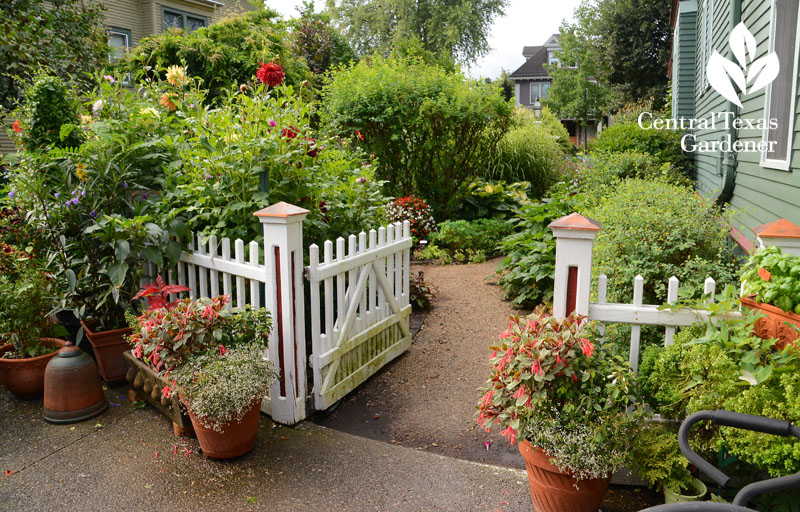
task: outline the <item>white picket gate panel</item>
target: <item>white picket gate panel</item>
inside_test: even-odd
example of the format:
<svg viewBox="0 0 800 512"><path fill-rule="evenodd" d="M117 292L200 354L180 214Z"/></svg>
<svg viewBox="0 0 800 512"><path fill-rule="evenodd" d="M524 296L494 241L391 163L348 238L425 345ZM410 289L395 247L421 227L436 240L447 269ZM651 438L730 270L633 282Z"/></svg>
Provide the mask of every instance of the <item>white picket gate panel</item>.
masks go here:
<svg viewBox="0 0 800 512"><path fill-rule="evenodd" d="M392 360L407 350L411 343L409 320L411 309L409 301L409 270L411 245L410 225L407 220L403 225L399 223L365 233L348 236L347 245L342 237L336 240L334 258L334 243L329 240L324 243L321 263L318 245L309 247L310 264L307 270L310 282L312 361L315 409L327 409Z"/></svg>

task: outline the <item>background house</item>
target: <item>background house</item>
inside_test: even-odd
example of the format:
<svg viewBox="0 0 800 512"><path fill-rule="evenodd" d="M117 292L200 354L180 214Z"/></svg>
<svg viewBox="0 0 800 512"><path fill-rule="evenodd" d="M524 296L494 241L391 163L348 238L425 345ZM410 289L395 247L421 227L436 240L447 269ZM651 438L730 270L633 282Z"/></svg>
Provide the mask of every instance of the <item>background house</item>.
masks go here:
<svg viewBox="0 0 800 512"><path fill-rule="evenodd" d="M696 187L703 195L729 204L739 212L737 226L732 233L743 248L752 248L753 228L783 218L800 225L800 141L796 136L800 123L794 122L798 115L797 89L798 73L798 18L800 14L797 0L674 0L672 16L673 26L673 60L671 70L673 89L673 111L676 117L706 118L717 112L733 112L734 116L744 120L776 119L778 128L761 129L747 127L726 129L719 124L714 128L693 131L697 141L718 141L728 137L748 143L774 142L772 151L746 152L717 151L694 154ZM780 72L775 80L765 88L750 94L739 94L742 108L724 98L710 86L705 72L708 61L714 50L732 62L738 62L729 45L730 32L741 20L755 38L757 45L756 60L774 51L780 60Z"/></svg>
<svg viewBox="0 0 800 512"><path fill-rule="evenodd" d="M515 99L516 105L532 109L536 102L547 98L552 79L549 75L545 65L552 64L558 64L559 40L560 35L557 33L550 36L542 46L525 46L522 53L526 60L519 68L508 76L515 84ZM589 122L586 127L579 127L577 122L573 119L566 118L561 120L568 131L571 143L575 145L583 145L586 140L595 137L598 131L597 123L593 121Z"/></svg>

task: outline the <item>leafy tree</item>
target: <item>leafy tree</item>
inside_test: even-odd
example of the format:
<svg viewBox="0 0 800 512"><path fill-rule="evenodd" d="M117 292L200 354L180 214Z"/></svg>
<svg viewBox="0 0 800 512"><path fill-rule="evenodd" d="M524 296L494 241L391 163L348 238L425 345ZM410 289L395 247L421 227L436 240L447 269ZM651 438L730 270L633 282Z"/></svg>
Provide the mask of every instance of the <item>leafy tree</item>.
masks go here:
<svg viewBox="0 0 800 512"><path fill-rule="evenodd" d="M576 120L580 126L585 127L591 119L599 119L607 111L610 98L610 91L596 80L599 72L597 61L589 48L587 35L577 26L564 25L561 30L559 64L548 66L548 72L553 79L549 92L549 97L543 102L561 118L571 118Z"/></svg>
<svg viewBox="0 0 800 512"><path fill-rule="evenodd" d="M294 49L297 54L304 57L311 71L317 74L326 72L331 68L342 64L346 64L352 60L356 60L356 56L352 48L340 32L333 26L329 15L325 13L318 14L314 12L314 1L306 1L298 10L301 16L295 20L294 37Z"/></svg>
<svg viewBox="0 0 800 512"><path fill-rule="evenodd" d="M667 73L670 56L670 42L671 30L669 19L672 2L668 0L586 0L575 12L577 25L586 38L582 41L598 64L596 78L613 90L616 104L620 105L644 98L654 97L660 104L667 93Z"/></svg>
<svg viewBox="0 0 800 512"><path fill-rule="evenodd" d="M367 55L376 52L386 56L402 40L417 39L427 51L446 56L459 63L468 63L489 52L488 37L491 22L496 16L502 15L509 0L327 0L327 8L337 22L341 23L345 34L359 55Z"/></svg>
<svg viewBox="0 0 800 512"><path fill-rule="evenodd" d="M107 63L109 51L106 32L103 28L103 9L98 3L79 0L8 0L0 3L0 18L4 27L0 32L0 109L11 109L20 98L21 91L41 67L49 68L57 75L73 79L85 90L90 90L94 82L89 75Z"/></svg>

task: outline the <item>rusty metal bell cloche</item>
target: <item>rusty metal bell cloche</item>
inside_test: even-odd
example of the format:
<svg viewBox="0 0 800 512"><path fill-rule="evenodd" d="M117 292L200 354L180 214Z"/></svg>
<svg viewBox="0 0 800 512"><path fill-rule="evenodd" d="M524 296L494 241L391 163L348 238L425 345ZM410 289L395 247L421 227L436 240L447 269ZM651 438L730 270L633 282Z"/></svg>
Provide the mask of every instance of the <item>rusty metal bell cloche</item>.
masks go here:
<svg viewBox="0 0 800 512"><path fill-rule="evenodd" d="M108 403L104 395L97 367L92 358L78 347L68 342L48 364L45 371L44 386L44 404L43 417L47 422L59 424L72 423L87 420L100 414L108 408Z"/></svg>

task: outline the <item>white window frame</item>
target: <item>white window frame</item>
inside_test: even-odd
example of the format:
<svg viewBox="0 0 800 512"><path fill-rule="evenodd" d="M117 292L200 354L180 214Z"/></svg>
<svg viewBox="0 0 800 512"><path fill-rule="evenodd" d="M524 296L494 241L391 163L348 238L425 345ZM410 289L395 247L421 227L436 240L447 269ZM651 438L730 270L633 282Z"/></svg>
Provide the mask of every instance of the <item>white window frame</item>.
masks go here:
<svg viewBox="0 0 800 512"><path fill-rule="evenodd" d="M107 29L107 33L110 39L111 34L124 36L125 40L125 52L130 51L131 45L132 34L130 30L116 27L111 27ZM114 57L109 53L109 63L114 63Z"/></svg>
<svg viewBox="0 0 800 512"><path fill-rule="evenodd" d="M800 55L800 8L798 8L798 17L795 28L795 50L792 65L792 77L794 77L791 90L789 124L787 132L787 151L785 160L768 159L766 150L761 153L761 159L760 164L762 167L779 170L790 171L792 151L793 153L794 127L797 90L798 59ZM769 52L774 52L776 22L776 17L775 0L772 0L770 29ZM764 116L766 120L770 120L770 107L772 88L772 83L770 83L765 90ZM763 131L762 140L768 143L768 122ZM786 72L785 64L781 63L781 72Z"/></svg>
<svg viewBox="0 0 800 512"><path fill-rule="evenodd" d="M209 20L208 16L193 13L174 8L167 6L162 6L162 32L169 28L164 26L164 15L168 12L177 15L181 15L183 19L183 26L182 30L189 31L187 25L187 17L191 17L197 19L202 19L205 23L204 27L207 28L209 25Z"/></svg>
<svg viewBox="0 0 800 512"><path fill-rule="evenodd" d="M700 63L699 67L700 75L700 92L701 96L710 89L710 85L707 79L706 73L707 63L713 51L714 4L714 0L703 0L702 19L702 37L700 41Z"/></svg>
<svg viewBox="0 0 800 512"><path fill-rule="evenodd" d="M529 102L532 106L540 97L541 91L540 82L536 81L530 81L529 84ZM533 95L534 85L537 91L536 97Z"/></svg>

